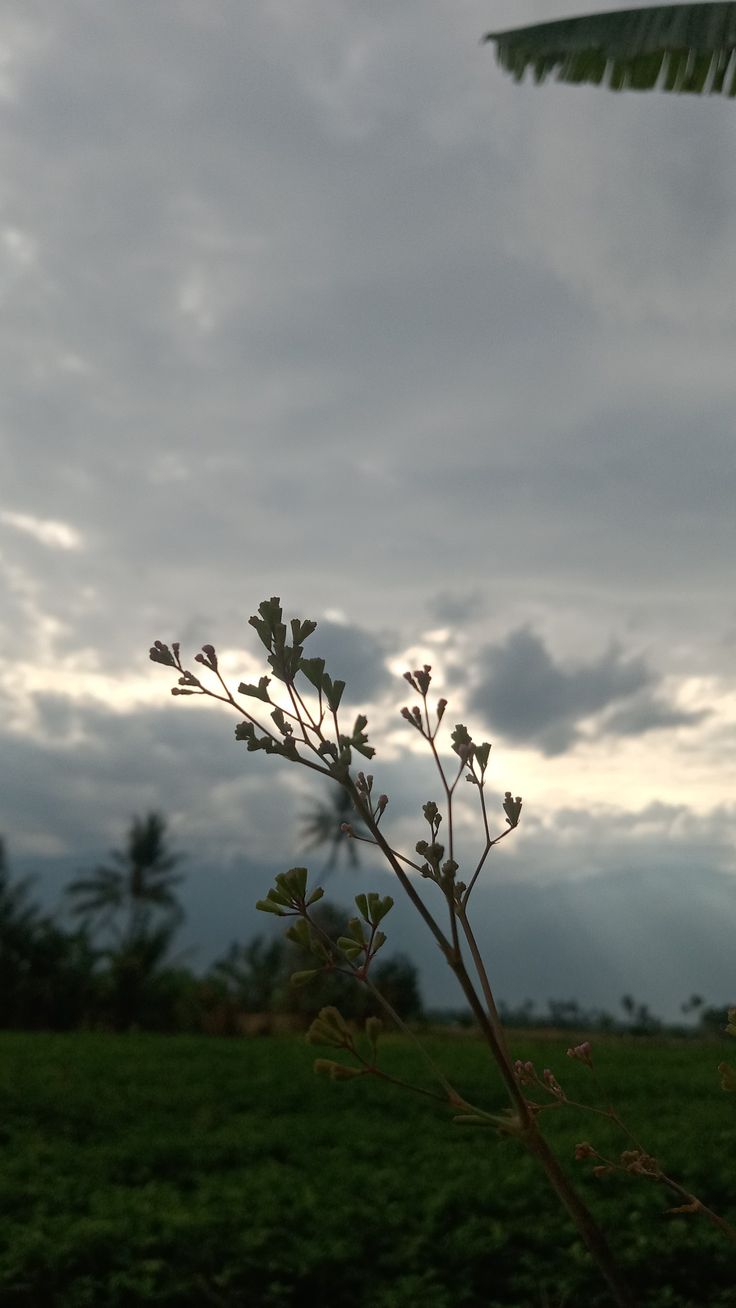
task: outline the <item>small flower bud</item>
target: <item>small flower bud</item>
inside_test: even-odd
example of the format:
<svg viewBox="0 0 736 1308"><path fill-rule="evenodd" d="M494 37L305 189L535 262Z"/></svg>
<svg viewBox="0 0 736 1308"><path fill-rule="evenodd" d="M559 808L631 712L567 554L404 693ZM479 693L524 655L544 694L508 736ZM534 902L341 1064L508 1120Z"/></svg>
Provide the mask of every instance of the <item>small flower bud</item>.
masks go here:
<svg viewBox="0 0 736 1308"><path fill-rule="evenodd" d="M546 1086L552 1094L560 1098L564 1097L563 1091L551 1069L547 1068L543 1070L543 1079Z"/></svg>
<svg viewBox="0 0 736 1308"><path fill-rule="evenodd" d="M596 1151L589 1142L585 1141L576 1145L574 1155L576 1160L582 1160L596 1156Z"/></svg>
<svg viewBox="0 0 736 1308"><path fill-rule="evenodd" d="M411 683L416 686L421 694L426 697L431 681L431 665L425 664L421 670L415 670L413 675L415 680Z"/></svg>
<svg viewBox="0 0 736 1308"><path fill-rule="evenodd" d="M566 1056L582 1062L591 1069L592 1067L591 1046L589 1041L585 1041L578 1045L567 1049Z"/></svg>
<svg viewBox="0 0 736 1308"><path fill-rule="evenodd" d="M447 701L445 698L441 698L438 702L436 711L438 720L441 720L444 714L445 710L447 706Z"/></svg>
<svg viewBox="0 0 736 1308"><path fill-rule="evenodd" d="M152 661L157 662L165 666L173 667L177 666L176 662L167 646L159 640L156 640L149 651L149 657Z"/></svg>
<svg viewBox="0 0 736 1308"><path fill-rule="evenodd" d="M354 830L351 824L347 822L345 822L340 825L340 830L342 833L352 837L355 835Z"/></svg>
<svg viewBox="0 0 736 1308"><path fill-rule="evenodd" d="M514 1069L517 1077L521 1084L533 1084L536 1080L536 1074L533 1063L530 1061L522 1062L522 1060L515 1060Z"/></svg>
<svg viewBox="0 0 736 1308"><path fill-rule="evenodd" d="M522 800L519 795L514 799L510 791L506 791L503 803L503 808L507 816L507 822L512 828L518 825L520 815L522 807Z"/></svg>
<svg viewBox="0 0 736 1308"><path fill-rule="evenodd" d="M206 655L213 670L217 670L218 662L215 649L211 644L206 644L202 646L202 652Z"/></svg>
<svg viewBox="0 0 736 1308"><path fill-rule="evenodd" d="M389 797L384 793L378 796L377 807L378 813L382 813L388 805L389 801Z"/></svg>

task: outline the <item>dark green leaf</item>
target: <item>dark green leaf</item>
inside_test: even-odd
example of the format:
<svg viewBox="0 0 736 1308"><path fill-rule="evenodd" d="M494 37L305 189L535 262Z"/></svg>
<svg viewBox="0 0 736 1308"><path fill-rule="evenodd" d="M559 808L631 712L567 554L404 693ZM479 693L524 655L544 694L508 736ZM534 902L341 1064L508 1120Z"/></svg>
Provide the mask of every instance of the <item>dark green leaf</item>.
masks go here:
<svg viewBox="0 0 736 1308"><path fill-rule="evenodd" d="M325 659L316 657L307 659L301 658L299 664L299 669L305 676L310 683L318 690L323 690L323 684Z"/></svg>
<svg viewBox="0 0 736 1308"><path fill-rule="evenodd" d="M249 683L240 683L238 689L238 693L257 698L267 703L271 702L267 689L270 683L270 678L266 676L260 678L259 682L257 686Z"/></svg>
<svg viewBox="0 0 736 1308"><path fill-rule="evenodd" d="M307 638L316 630L318 624L314 621L308 620L291 619L292 640L294 645L302 645Z"/></svg>
<svg viewBox="0 0 736 1308"><path fill-rule="evenodd" d="M554 72L560 82L600 84L605 80L612 89L649 90L655 88L683 93L735 94L736 69L726 88L726 72L736 49L736 3L693 3L649 7L591 14L489 34L484 39L495 43L498 62L519 81L530 68L539 83Z"/></svg>
<svg viewBox="0 0 736 1308"><path fill-rule="evenodd" d="M336 680L333 682L329 675L325 673L323 679L323 690L327 699L328 704L332 712L337 712L345 687L345 682L341 680Z"/></svg>

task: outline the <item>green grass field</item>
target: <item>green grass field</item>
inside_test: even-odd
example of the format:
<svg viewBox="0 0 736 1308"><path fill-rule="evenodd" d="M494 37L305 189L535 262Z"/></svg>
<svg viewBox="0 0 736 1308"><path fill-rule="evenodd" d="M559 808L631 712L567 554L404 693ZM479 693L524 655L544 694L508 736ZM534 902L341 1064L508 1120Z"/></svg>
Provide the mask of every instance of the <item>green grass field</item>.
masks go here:
<svg viewBox="0 0 736 1308"><path fill-rule="evenodd" d="M240 1040L188 1037L5 1034L0 1035L1 1229L0 1304L108 1308L140 1304L350 1308L483 1308L493 1306L591 1308L608 1303L579 1241L529 1160L494 1132L455 1126L443 1107L371 1080L335 1084L312 1075L314 1051L298 1038ZM720 1091L716 1067L727 1051L720 1045L620 1042L596 1047L596 1063L616 1105L645 1144L674 1175L730 1220L736 1220L736 1100ZM550 1134L600 1219L647 1308L732 1308L736 1303L736 1249L700 1218L665 1215L669 1196L649 1182L621 1177L594 1179L587 1164L572 1161L573 1144L587 1137L605 1152L625 1147L604 1122L566 1110L551 1115ZM480 1104L501 1106L503 1098L482 1046L470 1038L432 1037L427 1043L459 1089ZM565 1058L566 1038L514 1040L513 1053L553 1068L569 1092L589 1090L585 1069ZM412 1048L389 1040L384 1063L397 1074L425 1079Z"/></svg>

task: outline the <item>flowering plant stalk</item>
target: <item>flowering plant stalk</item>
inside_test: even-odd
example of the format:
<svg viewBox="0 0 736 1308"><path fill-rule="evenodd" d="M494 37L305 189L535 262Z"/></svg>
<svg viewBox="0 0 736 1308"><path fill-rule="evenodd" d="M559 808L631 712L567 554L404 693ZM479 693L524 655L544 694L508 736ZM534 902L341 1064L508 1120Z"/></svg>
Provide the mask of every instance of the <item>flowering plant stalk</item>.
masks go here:
<svg viewBox="0 0 736 1308"><path fill-rule="evenodd" d="M456 979L501 1076L509 1107L494 1113L465 1099L441 1070L371 980L371 964L387 938L380 926L393 906L393 898L373 892L356 896L357 913L335 941L326 934L312 911L324 890L309 887L307 868L295 867L277 876L274 885L257 905L264 912L295 919L286 936L312 953L314 965L293 975L292 984L303 985L325 970L345 973L367 988L392 1022L419 1045L436 1087L432 1090L400 1081L380 1068L378 1050L381 1021L369 1017L362 1042L335 1007L323 1008L307 1035L310 1042L338 1052L342 1058L318 1059L314 1068L338 1081L373 1076L438 1100L452 1108L458 1124L490 1128L513 1140L535 1158L609 1287L614 1304L629 1308L635 1303L603 1232L544 1137L542 1125L546 1108L589 1108L568 1098L549 1068L540 1077L532 1064L512 1059L487 971L471 923L469 908L472 893L491 850L519 827L522 799L507 790L501 803L506 824L496 833L486 799L486 777L491 744L474 742L465 724L456 724L450 734L452 768L441 759L438 741L447 706L445 698L430 705L431 666L403 674L418 700L400 713L433 754L442 791L444 812L433 799L422 806L426 831L410 857L395 848L385 833L383 820L390 800L384 792L375 794L374 777L354 767L355 756L370 760L375 752L367 737L367 718L360 713L347 731L338 716L346 683L331 677L322 658L304 656L304 644L318 624L293 618L287 629L278 597L263 601L250 621L266 650L271 673L254 684L240 683L237 700L220 673L215 647L206 643L194 659L209 675L207 685L181 662L179 643L154 642L149 657L179 674L172 695L213 697L239 713L235 736L252 752L261 751L303 766L340 785L349 796L365 834L344 823L345 835L374 845L382 854L401 888L423 920ZM577 1158L595 1158L597 1171L625 1170L663 1183L683 1201L677 1211L699 1211L734 1236L734 1230L670 1178L632 1137L620 1163L604 1158L586 1141L577 1146ZM456 789L463 778L473 787L478 801L482 831L481 848L465 879L460 878L454 811ZM585 1043L567 1052L593 1070L590 1047ZM426 882L441 906L439 915L429 907L422 890ZM612 1109L594 1109L619 1125L627 1130ZM280 703L271 696L273 679L283 687Z"/></svg>

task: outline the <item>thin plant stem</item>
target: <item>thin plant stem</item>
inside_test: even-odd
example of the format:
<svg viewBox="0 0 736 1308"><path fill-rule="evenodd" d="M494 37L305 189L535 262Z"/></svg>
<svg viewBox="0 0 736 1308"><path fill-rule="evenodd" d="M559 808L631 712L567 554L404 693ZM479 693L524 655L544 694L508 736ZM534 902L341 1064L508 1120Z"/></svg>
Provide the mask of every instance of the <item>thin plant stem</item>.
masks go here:
<svg viewBox="0 0 736 1308"><path fill-rule="evenodd" d="M499 1042L504 1049L506 1056L510 1059L503 1025L497 1007L485 966L481 955L464 906L458 910L458 917L469 947L491 1019L497 1032Z"/></svg>

